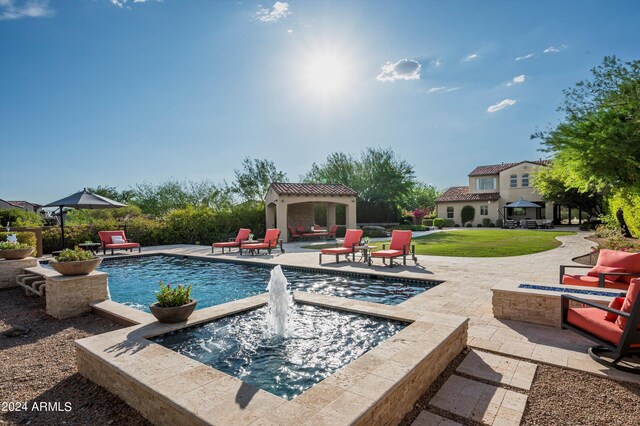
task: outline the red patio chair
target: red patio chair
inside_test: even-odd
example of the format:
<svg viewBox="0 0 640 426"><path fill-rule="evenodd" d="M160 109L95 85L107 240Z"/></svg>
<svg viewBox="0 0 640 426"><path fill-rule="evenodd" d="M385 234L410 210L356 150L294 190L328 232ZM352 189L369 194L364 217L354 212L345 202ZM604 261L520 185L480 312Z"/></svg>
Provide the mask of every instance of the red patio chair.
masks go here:
<svg viewBox="0 0 640 426"><path fill-rule="evenodd" d="M355 252L357 251L355 247L359 245L362 237L363 231L360 229L348 229L346 232L344 241L342 247L328 248L321 250L319 256L319 264L322 264L322 255L335 255L336 259L336 263L339 263L339 256L343 253L348 260L348 254L353 254L355 258Z"/></svg>
<svg viewBox="0 0 640 426"><path fill-rule="evenodd" d="M212 253L214 253L214 248L221 248L223 255L226 247L230 253L232 247L240 247L241 242L247 240L252 230L244 228L240 228L235 238L231 238L226 242L217 242L212 244Z"/></svg>
<svg viewBox="0 0 640 426"><path fill-rule="evenodd" d="M338 227L337 225L333 225L329 230L327 233L327 239L335 239L337 233Z"/></svg>
<svg viewBox="0 0 640 426"><path fill-rule="evenodd" d="M389 267L393 267L393 259L399 257L403 257L403 265L406 265L406 259L407 255L411 255L413 260L417 263L417 259L415 255L415 245L411 245L412 231L408 230L393 230L389 249L386 249L386 244L383 244L382 250L370 253L368 261L370 267L371 265L372 257L383 259L383 264L386 264L385 260L389 259Z"/></svg>
<svg viewBox="0 0 640 426"><path fill-rule="evenodd" d="M292 226L287 226L290 236L292 240L298 239L302 239L302 233L298 232L298 230Z"/></svg>
<svg viewBox="0 0 640 426"><path fill-rule="evenodd" d="M587 300L564 294L561 295L562 318L562 328L569 329L600 344L588 350L590 357L601 364L632 373L640 373L640 362L630 363L625 358L640 354L640 279L632 279L626 297L618 297L612 300L608 307ZM585 305L590 307L569 307L572 301Z"/></svg>
<svg viewBox="0 0 640 426"><path fill-rule="evenodd" d="M614 288L624 290L628 288L633 277L640 277L640 253L633 253L623 252L605 249L601 249L599 253L597 264L593 267L584 265L560 265L560 283L568 285L577 285L582 286ZM590 269L586 275L570 274L565 274L566 268L583 268Z"/></svg>
<svg viewBox="0 0 640 426"><path fill-rule="evenodd" d="M103 253L105 256L107 249L111 249L111 254L113 255L115 249L119 249L128 250L132 251L134 247L139 249L139 253L141 252L141 248L140 244L127 240L124 230L118 230L116 231L98 231L99 237L102 245Z"/></svg>
<svg viewBox="0 0 640 426"><path fill-rule="evenodd" d="M240 248L240 255L242 255L244 251L248 250L252 254L259 254L261 250L267 250L269 255L271 254L271 250L277 248L279 244L279 246L282 254L284 250L282 247L282 240L279 240L280 233L279 229L267 229L264 239L258 240L261 242L255 243L241 243Z"/></svg>

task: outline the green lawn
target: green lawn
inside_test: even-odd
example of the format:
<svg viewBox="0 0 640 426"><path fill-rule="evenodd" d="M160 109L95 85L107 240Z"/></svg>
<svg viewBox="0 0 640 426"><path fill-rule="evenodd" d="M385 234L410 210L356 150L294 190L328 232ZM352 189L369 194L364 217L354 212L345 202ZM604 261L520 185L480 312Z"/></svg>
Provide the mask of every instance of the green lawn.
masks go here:
<svg viewBox="0 0 640 426"><path fill-rule="evenodd" d="M515 256L536 253L556 248L561 244L555 237L575 234L571 232L527 230L465 230L440 232L412 239L412 241L416 246L416 254L461 257L498 257ZM317 249L328 247L335 247L335 244L325 245L308 246L304 248ZM390 243L386 242L371 242L381 250L383 243Z"/></svg>

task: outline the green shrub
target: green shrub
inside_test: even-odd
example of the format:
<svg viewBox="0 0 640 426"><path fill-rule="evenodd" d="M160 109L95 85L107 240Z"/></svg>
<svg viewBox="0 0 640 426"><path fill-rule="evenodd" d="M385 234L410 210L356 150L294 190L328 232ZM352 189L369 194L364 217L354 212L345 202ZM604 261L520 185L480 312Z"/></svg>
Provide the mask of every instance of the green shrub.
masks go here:
<svg viewBox="0 0 640 426"><path fill-rule="evenodd" d="M4 242L0 242L0 249L4 250L17 249L25 249L31 247L27 244L26 244L18 242L14 242L2 241Z"/></svg>
<svg viewBox="0 0 640 426"><path fill-rule="evenodd" d="M479 223L476 225L476 227L481 228L483 227L483 224Z"/></svg>
<svg viewBox="0 0 640 426"><path fill-rule="evenodd" d="M482 225L485 227L489 227L491 222L490 218L483 218L482 221Z"/></svg>
<svg viewBox="0 0 640 426"><path fill-rule="evenodd" d="M388 236L387 230L383 227L379 226L364 226L363 228L362 226L363 233L363 237L374 238L383 238Z"/></svg>
<svg viewBox="0 0 640 426"><path fill-rule="evenodd" d="M503 226L503 220L499 218L500 219L496 219L495 223L495 227L502 228Z"/></svg>
<svg viewBox="0 0 640 426"><path fill-rule="evenodd" d="M424 218L422 222L423 225L429 227L434 226L433 221L435 220L430 218Z"/></svg>
<svg viewBox="0 0 640 426"><path fill-rule="evenodd" d="M496 225L493 223L489 223L489 227L492 228L494 228Z"/></svg>
<svg viewBox="0 0 640 426"><path fill-rule="evenodd" d="M436 218L434 219L433 220L433 226L437 227L438 229L442 229L444 226L446 221L442 218Z"/></svg>
<svg viewBox="0 0 640 426"><path fill-rule="evenodd" d="M445 227L452 227L456 224L455 223L454 219L445 219Z"/></svg>
<svg viewBox="0 0 640 426"><path fill-rule="evenodd" d="M426 226L422 225L399 225L401 226L394 227L391 229L403 230L420 231L424 231L428 230Z"/></svg>
<svg viewBox="0 0 640 426"><path fill-rule="evenodd" d="M461 220L463 224L466 224L473 221L475 217L475 209L472 205L467 205L461 208Z"/></svg>
<svg viewBox="0 0 640 426"><path fill-rule="evenodd" d="M90 260L95 258L95 255L90 251L86 251L82 249L76 247L75 249L65 249L61 251L59 255L54 258L59 262L64 262L77 261Z"/></svg>
<svg viewBox="0 0 640 426"><path fill-rule="evenodd" d="M166 285L160 280L160 291L156 293L157 303L159 307L176 307L184 305L191 301L191 285L177 285L172 288L170 283Z"/></svg>
<svg viewBox="0 0 640 426"><path fill-rule="evenodd" d="M465 226L469 228L473 227L472 226L471 222L467 222Z"/></svg>
<svg viewBox="0 0 640 426"><path fill-rule="evenodd" d="M460 228L460 224L456 223L455 222L454 227L458 228L459 226Z"/></svg>
<svg viewBox="0 0 640 426"><path fill-rule="evenodd" d="M17 209L0 209L0 226L5 228L8 222L11 227L41 227L44 223L43 218L37 213L28 212Z"/></svg>
<svg viewBox="0 0 640 426"><path fill-rule="evenodd" d="M26 231L24 232L0 232L0 240L5 241L8 235L15 234L19 243L22 243L35 248L37 243L35 233Z"/></svg>

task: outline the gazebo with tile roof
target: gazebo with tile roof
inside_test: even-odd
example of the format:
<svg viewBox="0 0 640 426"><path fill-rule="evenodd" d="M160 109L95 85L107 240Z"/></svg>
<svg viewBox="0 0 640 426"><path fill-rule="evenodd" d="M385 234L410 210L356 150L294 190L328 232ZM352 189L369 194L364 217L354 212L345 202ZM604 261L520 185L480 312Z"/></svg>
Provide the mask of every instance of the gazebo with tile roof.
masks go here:
<svg viewBox="0 0 640 426"><path fill-rule="evenodd" d="M315 205L320 204L326 205L327 217L327 228L336 225L336 205L341 204L346 207L346 227L352 229L356 227L356 192L342 184L317 184L295 183L272 183L269 188L265 197L266 215L266 222L267 228L277 227L281 232L281 237L284 242L288 241L288 226L295 226L302 225L308 228L315 223Z"/></svg>

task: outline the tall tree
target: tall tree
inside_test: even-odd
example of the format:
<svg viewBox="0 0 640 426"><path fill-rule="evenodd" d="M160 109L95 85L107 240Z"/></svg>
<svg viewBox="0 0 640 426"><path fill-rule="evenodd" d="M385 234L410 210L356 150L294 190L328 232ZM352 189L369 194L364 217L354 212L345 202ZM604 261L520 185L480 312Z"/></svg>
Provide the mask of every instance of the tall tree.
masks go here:
<svg viewBox="0 0 640 426"><path fill-rule="evenodd" d="M564 91L565 100L558 110L564 113L564 119L559 125L550 131L534 134L532 138L539 138L543 145L543 150L555 156L554 165L565 173L564 183L568 187L583 193L595 190L604 191L613 195L619 192L640 195L640 59L629 62L623 62L613 56L604 58L603 63L592 70L593 80L580 81L572 88ZM626 229L623 205L616 212L612 212L619 220L621 228Z"/></svg>
<svg viewBox="0 0 640 426"><path fill-rule="evenodd" d="M273 162L265 159L255 159L245 158L242 163L242 169L238 170L234 170L235 174L235 181L232 187L233 191L245 201L262 201L271 183L276 182L287 182L287 177L285 173L278 170Z"/></svg>

